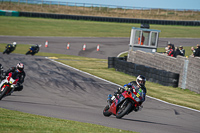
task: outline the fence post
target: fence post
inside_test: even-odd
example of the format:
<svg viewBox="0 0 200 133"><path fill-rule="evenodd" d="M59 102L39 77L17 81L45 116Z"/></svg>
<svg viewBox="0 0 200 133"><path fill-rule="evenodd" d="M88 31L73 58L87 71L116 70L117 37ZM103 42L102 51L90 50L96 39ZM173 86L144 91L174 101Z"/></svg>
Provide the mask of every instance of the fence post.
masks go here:
<svg viewBox="0 0 200 133"><path fill-rule="evenodd" d="M187 75L187 73L189 61L187 58L184 63L183 74L182 79L182 83L181 87L182 89L186 89Z"/></svg>
<svg viewBox="0 0 200 133"><path fill-rule="evenodd" d="M176 15L176 8L175 10L175 17Z"/></svg>
<svg viewBox="0 0 200 133"><path fill-rule="evenodd" d="M43 0L42 0L41 7L43 6Z"/></svg>
<svg viewBox="0 0 200 133"><path fill-rule="evenodd" d="M159 8L157 14L158 16L159 13Z"/></svg>
<svg viewBox="0 0 200 133"><path fill-rule="evenodd" d="M151 13L151 7L149 13L150 15Z"/></svg>

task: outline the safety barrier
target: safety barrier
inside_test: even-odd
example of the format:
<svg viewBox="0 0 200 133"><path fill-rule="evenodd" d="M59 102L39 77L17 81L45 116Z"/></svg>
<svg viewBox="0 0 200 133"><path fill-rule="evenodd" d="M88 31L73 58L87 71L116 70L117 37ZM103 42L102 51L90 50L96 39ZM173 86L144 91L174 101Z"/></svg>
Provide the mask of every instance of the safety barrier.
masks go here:
<svg viewBox="0 0 200 133"><path fill-rule="evenodd" d="M129 75L134 76L142 75L146 77L147 81L148 81L160 84L165 86L169 86L178 87L179 79L179 75L180 74L167 71L154 68L129 62L126 61L126 57L118 57L120 58L114 57L108 57L108 68L114 68L118 71L123 72Z"/></svg>
<svg viewBox="0 0 200 133"><path fill-rule="evenodd" d="M98 21L112 22L129 23L142 23L151 24L168 25L176 25L193 26L200 26L200 21L184 21L166 20L159 20L145 19L141 19L125 18L121 18L107 17L89 16L73 15L55 14L44 13L28 12L20 12L20 16L29 17L39 17L46 18L63 19L68 19L81 20Z"/></svg>
<svg viewBox="0 0 200 133"><path fill-rule="evenodd" d="M0 10L0 16L13 16L18 17L19 16L19 12L18 11L4 10Z"/></svg>

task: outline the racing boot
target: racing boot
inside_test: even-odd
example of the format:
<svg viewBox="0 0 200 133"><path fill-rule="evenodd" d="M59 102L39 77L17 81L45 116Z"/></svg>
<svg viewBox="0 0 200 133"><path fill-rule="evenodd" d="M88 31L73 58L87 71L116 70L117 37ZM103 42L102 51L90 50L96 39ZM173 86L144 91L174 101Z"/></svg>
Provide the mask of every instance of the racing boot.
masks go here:
<svg viewBox="0 0 200 133"><path fill-rule="evenodd" d="M139 109L139 106L137 106L134 110L136 113Z"/></svg>

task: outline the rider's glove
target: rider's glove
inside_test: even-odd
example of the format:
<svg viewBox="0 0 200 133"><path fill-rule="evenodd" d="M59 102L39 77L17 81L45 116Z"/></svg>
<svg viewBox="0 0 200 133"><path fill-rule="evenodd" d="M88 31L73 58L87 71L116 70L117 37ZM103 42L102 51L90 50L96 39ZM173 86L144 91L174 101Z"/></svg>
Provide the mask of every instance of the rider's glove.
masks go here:
<svg viewBox="0 0 200 133"><path fill-rule="evenodd" d="M120 87L118 90L119 94L123 93L125 90L124 88Z"/></svg>
<svg viewBox="0 0 200 133"><path fill-rule="evenodd" d="M124 89L127 90L130 88L127 86L125 86Z"/></svg>

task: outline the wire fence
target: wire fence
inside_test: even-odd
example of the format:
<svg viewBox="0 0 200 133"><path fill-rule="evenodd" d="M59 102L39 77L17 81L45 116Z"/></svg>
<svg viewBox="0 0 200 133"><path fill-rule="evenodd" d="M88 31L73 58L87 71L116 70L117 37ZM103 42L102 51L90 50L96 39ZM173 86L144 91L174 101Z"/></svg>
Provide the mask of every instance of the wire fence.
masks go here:
<svg viewBox="0 0 200 133"><path fill-rule="evenodd" d="M171 9L151 8L141 7L123 6L109 5L86 3L63 2L58 1L35 0L1 0L0 9L11 10L23 11L38 12L52 13L67 14L80 15L101 16L113 17L134 18L154 19L173 20L200 20L200 10L198 9Z"/></svg>

